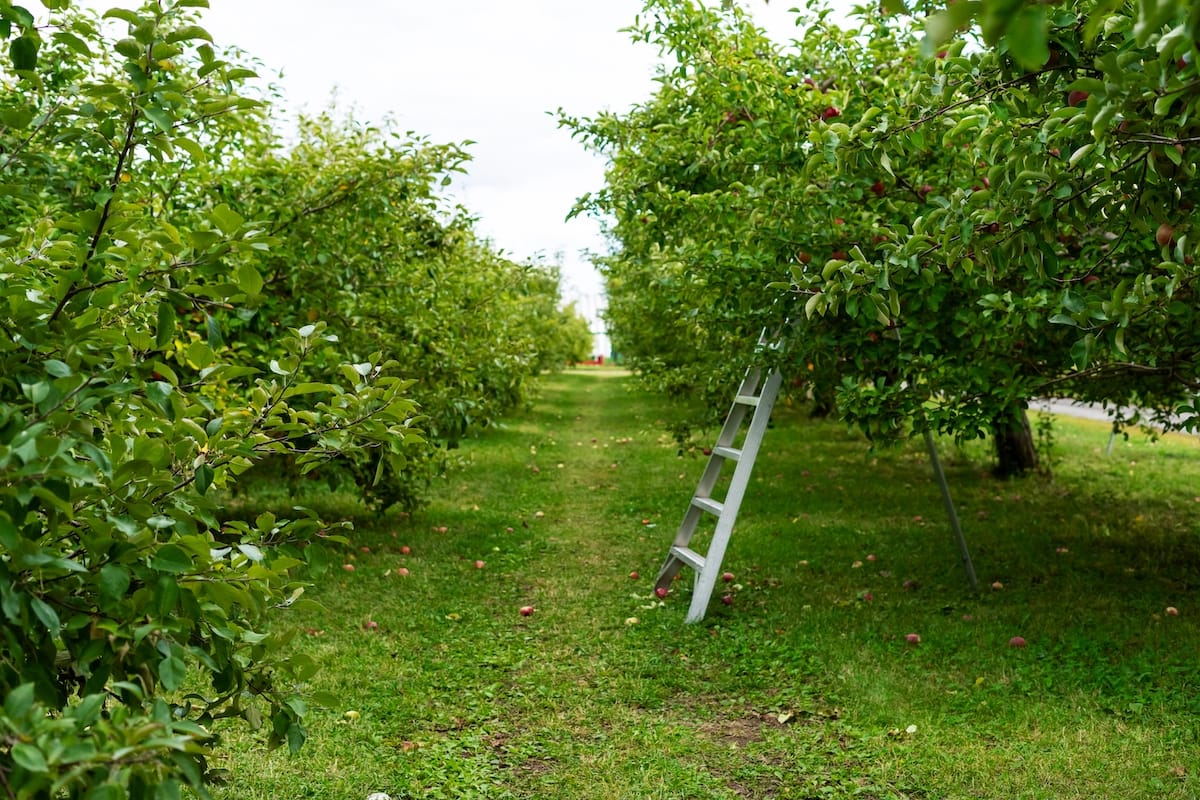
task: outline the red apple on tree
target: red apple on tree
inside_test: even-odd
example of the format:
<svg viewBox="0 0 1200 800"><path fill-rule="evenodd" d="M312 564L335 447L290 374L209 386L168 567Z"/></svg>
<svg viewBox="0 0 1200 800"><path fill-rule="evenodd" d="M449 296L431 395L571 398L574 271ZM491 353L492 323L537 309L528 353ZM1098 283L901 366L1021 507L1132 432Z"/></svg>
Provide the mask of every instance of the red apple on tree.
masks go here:
<svg viewBox="0 0 1200 800"><path fill-rule="evenodd" d="M1155 232L1155 240L1158 245L1162 247L1168 246L1172 243L1174 231L1172 226L1168 223L1162 223Z"/></svg>

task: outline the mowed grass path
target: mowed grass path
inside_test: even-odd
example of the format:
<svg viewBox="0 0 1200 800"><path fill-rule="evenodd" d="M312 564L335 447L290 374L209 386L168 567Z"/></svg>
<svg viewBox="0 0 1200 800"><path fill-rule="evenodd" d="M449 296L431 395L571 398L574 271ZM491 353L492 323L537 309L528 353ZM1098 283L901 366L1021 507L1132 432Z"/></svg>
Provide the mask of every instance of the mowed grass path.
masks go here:
<svg viewBox="0 0 1200 800"><path fill-rule="evenodd" d="M471 464L435 485L432 503L411 519L360 517L347 560L355 570L331 572L311 593L325 611L280 619L324 666L310 688L337 694L342 707L311 712L310 739L300 754L264 753L234 728L219 766L231 770L222 798L363 798L377 790L398 798L1192 798L1200 796L1200 445L1184 436L1154 443L1135 435L1104 457L1107 426L1066 420L1056 428L1063 458L1054 480L994 481L985 475L981 455L947 446L945 457L984 591L969 592L923 451L874 452L837 422L810 422L799 406L780 404L726 559L731 605L715 600L703 624L684 626L691 573L664 603L651 595L653 580L705 461L695 448L682 451L663 430L672 412L662 400L630 390L630 380L602 372L551 377L531 411L463 446Z"/></svg>

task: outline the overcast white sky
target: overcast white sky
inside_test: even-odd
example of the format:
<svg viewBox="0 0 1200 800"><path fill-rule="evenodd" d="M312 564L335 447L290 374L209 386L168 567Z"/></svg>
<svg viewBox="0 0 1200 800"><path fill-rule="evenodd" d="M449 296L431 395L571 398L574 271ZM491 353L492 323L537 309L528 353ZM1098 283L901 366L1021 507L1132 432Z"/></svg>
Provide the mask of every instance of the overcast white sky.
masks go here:
<svg viewBox="0 0 1200 800"><path fill-rule="evenodd" d="M622 110L651 95L655 52L621 32L643 8L639 0L349 0L335 5L325 0L212 0L202 22L220 45L237 45L276 72L292 109L321 110L336 87L339 105L372 122L391 115L399 125L440 142L473 141L469 176L455 181L453 196L480 218L478 231L518 260L542 254L564 267L564 295L595 321L602 300L602 283L582 252L604 248L597 223L589 219L563 221L576 198L603 185L603 164L558 126L552 112L561 107L571 114L585 116L607 109ZM758 22L784 41L796 30L788 0L743 0Z"/></svg>

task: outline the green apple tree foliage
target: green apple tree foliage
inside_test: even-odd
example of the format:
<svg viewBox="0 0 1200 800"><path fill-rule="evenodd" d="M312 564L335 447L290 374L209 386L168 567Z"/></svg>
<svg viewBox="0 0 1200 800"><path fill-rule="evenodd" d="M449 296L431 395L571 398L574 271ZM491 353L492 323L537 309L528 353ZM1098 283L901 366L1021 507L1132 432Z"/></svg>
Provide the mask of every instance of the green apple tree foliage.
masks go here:
<svg viewBox="0 0 1200 800"><path fill-rule="evenodd" d="M787 314L786 347L775 354L793 374L811 372L837 384L839 412L878 438L929 427L969 438L995 431L999 442L1020 442L1022 407L1030 398L1049 393L1168 409L1196 388L1191 264L1187 236L1195 155L1189 156L1196 45L1169 24L1147 35L1132 11L1106 9L1103 24L1093 24L1087 4L1054 6L1047 23L1049 60L1035 71L1020 65L1004 47L986 48L960 41L934 51L914 18L864 10L856 31L840 30L824 11L811 14L793 44L777 48L735 8L719 11L690 3L650 3L634 34L656 44L675 62L663 69L657 95L629 113L565 122L611 160L606 187L582 205L611 219L617 251L605 261L615 325L624 318L642 369L677 375L715 369L760 325ZM1001 447L1002 461L1021 467L1032 449Z"/></svg>
<svg viewBox="0 0 1200 800"><path fill-rule="evenodd" d="M303 600L294 570L316 559L326 527L313 517L219 521L213 497L265 456L289 452L304 469L338 454L371 451L400 455L420 443L406 381L383 359L350 362L326 376L331 336L320 319L273 331L271 351L231 347L226 337L264 304L264 256L274 244L267 221L245 218L214 190L223 164L247 141L261 141L267 120L260 103L237 95L237 83L253 74L221 58L192 12L202 0L150 3L138 11L110 10L104 24L65 1L45 2L47 21L6 0L0 3L0 36L6 50L0 70L0 615L0 797L172 798L188 785L202 794L213 719L241 716L274 744L301 745L305 707L293 689L316 669L310 656L282 653L288 635L265 627L271 614Z"/></svg>
<svg viewBox="0 0 1200 800"><path fill-rule="evenodd" d="M441 190L468 160L461 146L440 145L381 126L365 125L331 111L301 119L295 142L285 150L268 140L243 144L242 153L220 176L220 194L239 217L262 220L275 243L260 259L262 301L254 314L237 323L230 337L235 346L262 358L272 349L276 332L324 320L339 342L314 368L324 379L336 376L339 360L372 363L382 354L397 363L395 375L413 382L407 393L420 406L423 428L430 440L448 446L522 402L530 379L569 360L560 333L568 319L561 316L558 271L541 264L520 264L506 257L474 232L474 220L464 209L448 202ZM441 451L429 449L396 459L381 449L359 453L327 467L351 475L380 503L413 506Z"/></svg>

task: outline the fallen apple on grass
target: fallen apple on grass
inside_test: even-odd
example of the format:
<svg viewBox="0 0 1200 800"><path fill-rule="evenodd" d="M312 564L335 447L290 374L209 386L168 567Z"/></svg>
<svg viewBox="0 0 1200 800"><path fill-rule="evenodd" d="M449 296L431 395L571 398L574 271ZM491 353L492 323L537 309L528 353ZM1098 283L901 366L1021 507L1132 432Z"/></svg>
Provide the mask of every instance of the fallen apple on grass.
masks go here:
<svg viewBox="0 0 1200 800"><path fill-rule="evenodd" d="M905 638L907 643L911 645L916 645L920 643L921 637L916 633L908 633Z"/></svg>
<svg viewBox="0 0 1200 800"><path fill-rule="evenodd" d="M411 547L405 545L400 548L401 554L405 555L409 555L411 552Z"/></svg>
<svg viewBox="0 0 1200 800"><path fill-rule="evenodd" d="M727 583L731 582L735 579L735 575L731 572L725 572L722 576L722 580Z"/></svg>
<svg viewBox="0 0 1200 800"><path fill-rule="evenodd" d="M522 606L519 610L520 615L524 617L530 616L534 613L535 609L533 606Z"/></svg>
<svg viewBox="0 0 1200 800"><path fill-rule="evenodd" d="M664 587L659 587L655 589L655 595L660 598L665 598L669 594L669 590Z"/></svg>
<svg viewBox="0 0 1200 800"><path fill-rule="evenodd" d="M475 569L480 569L480 570L485 568L486 564L483 560L475 560L474 565Z"/></svg>
<svg viewBox="0 0 1200 800"><path fill-rule="evenodd" d="M1015 636L1010 639L1008 644L1010 648L1022 648L1026 647L1026 641L1023 637L1019 636Z"/></svg>
<svg viewBox="0 0 1200 800"><path fill-rule="evenodd" d="M638 572L634 571L629 574L629 578L633 580L638 580L640 576Z"/></svg>

